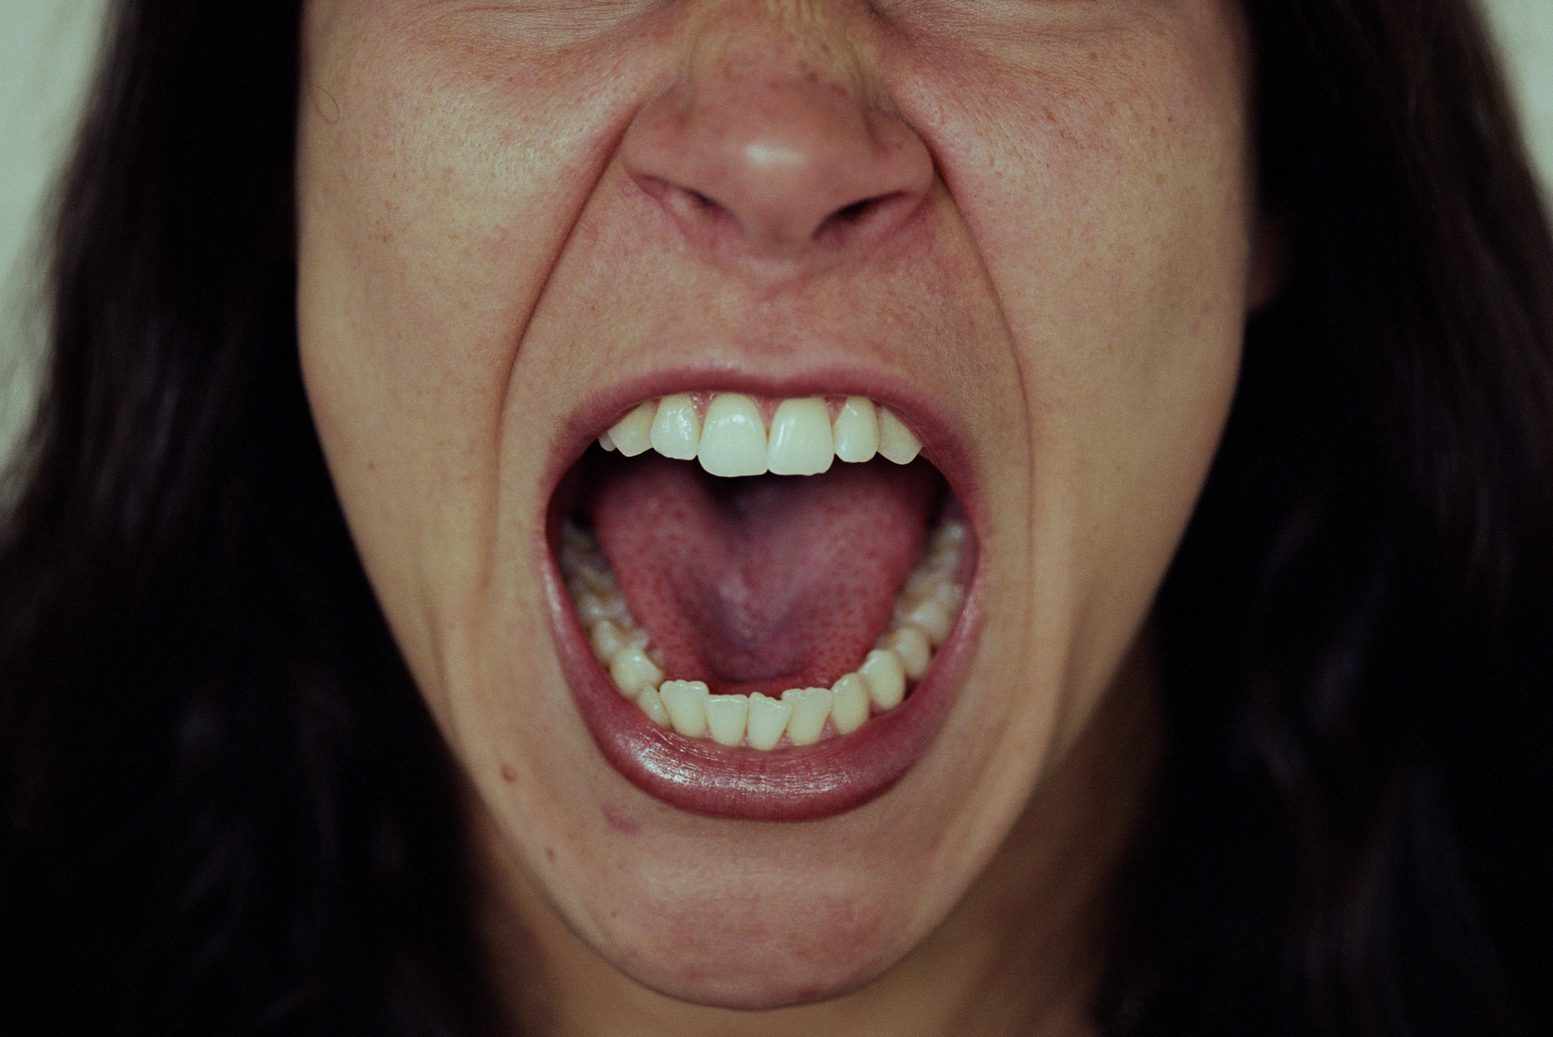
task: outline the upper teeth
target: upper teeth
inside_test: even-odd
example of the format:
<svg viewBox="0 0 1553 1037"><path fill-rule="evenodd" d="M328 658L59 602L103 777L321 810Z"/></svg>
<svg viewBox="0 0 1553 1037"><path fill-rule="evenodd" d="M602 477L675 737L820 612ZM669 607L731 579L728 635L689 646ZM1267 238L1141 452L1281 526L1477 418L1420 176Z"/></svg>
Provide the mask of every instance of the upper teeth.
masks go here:
<svg viewBox="0 0 1553 1037"><path fill-rule="evenodd" d="M831 401L818 397L783 399L772 410L769 429L754 398L741 393L718 393L705 399L702 408L690 394L677 394L642 403L613 425L599 440L601 447L632 457L651 449L666 457L685 460L696 459L708 473L719 476L784 475L814 475L828 470L835 458L848 462L865 462L879 454L898 464L908 464L921 451L921 441L896 415L863 396Z"/></svg>
<svg viewBox="0 0 1553 1037"><path fill-rule="evenodd" d="M778 696L713 694L702 680L665 680L664 661L629 612L623 595L592 536L568 524L564 527L560 561L577 613L597 657L608 670L612 683L655 723L687 737L710 738L723 744L771 751L784 739L794 747L812 744L831 734L848 735L874 714L890 711L902 702L909 682L921 679L957 617L963 594L958 578L965 528L958 521L946 521L934 532L928 550L897 595L894 621L854 671L842 676L828 688L790 688Z"/></svg>

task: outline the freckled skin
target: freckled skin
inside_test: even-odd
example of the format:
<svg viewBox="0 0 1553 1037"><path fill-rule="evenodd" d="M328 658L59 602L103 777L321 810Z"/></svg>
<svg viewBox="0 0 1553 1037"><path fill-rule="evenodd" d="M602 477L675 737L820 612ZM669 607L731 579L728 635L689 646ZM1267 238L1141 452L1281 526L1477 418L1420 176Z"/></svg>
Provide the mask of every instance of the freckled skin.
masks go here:
<svg viewBox="0 0 1553 1037"><path fill-rule="evenodd" d="M297 160L299 341L310 402L350 529L398 643L468 783L468 820L483 876L494 973L516 1016L554 1033L1081 1033L1105 869L1125 837L1151 755L1149 609L1211 460L1231 397L1258 264L1243 25L1221 0L969 4L950 0L678 0L674 2L470 4L448 0L308 0ZM583 726L558 664L541 573L551 454L580 405L624 381L694 367L796 379L837 364L912 388L964 436L976 497L982 630L944 728L899 784L866 806L816 822L766 825L693 816L649 797L610 768Z"/></svg>

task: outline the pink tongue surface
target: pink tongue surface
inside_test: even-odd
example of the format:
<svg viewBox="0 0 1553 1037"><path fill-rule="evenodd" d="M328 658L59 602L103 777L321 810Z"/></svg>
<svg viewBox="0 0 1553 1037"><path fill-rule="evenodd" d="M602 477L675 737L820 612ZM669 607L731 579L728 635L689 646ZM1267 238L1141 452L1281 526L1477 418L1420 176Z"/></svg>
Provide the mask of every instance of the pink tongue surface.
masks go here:
<svg viewBox="0 0 1553 1037"><path fill-rule="evenodd" d="M714 693L780 692L794 686L827 686L860 663L890 617L895 592L921 556L927 525L939 506L939 478L927 464L838 464L822 476L720 479L705 475L695 464L646 455L632 459L604 457L586 474L583 506L634 616L664 653L668 678L707 680Z"/></svg>

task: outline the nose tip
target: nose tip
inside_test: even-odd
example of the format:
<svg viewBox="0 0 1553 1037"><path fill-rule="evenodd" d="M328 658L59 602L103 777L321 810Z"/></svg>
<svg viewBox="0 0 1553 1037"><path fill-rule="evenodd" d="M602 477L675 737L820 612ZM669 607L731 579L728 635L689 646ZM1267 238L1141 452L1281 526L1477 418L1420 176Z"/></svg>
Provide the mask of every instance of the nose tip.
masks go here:
<svg viewBox="0 0 1553 1037"><path fill-rule="evenodd" d="M929 190L934 168L926 144L900 117L867 100L845 75L816 67L788 44L771 46L755 61L748 46L690 67L672 87L649 101L633 120L621 145L627 174L665 209L680 231L697 247L733 249L754 256L787 256L864 241L877 243L900 226Z"/></svg>

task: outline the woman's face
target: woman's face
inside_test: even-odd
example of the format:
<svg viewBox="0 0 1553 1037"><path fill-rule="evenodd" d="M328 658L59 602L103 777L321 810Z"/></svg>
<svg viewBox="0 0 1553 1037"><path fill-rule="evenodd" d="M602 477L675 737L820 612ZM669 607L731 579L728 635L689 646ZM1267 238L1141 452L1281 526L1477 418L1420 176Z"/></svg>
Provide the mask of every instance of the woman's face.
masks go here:
<svg viewBox="0 0 1553 1037"><path fill-rule="evenodd" d="M1141 683L1145 619L1211 460L1232 393L1253 279L1254 199L1248 153L1248 55L1239 16L1222 0L312 0L306 8L299 158L299 326L306 383L330 467L367 571L423 695L467 780L471 823L513 925L566 933L645 985L693 1001L759 1007L820 998L868 982L919 947L990 867L1030 804L1049 794L1103 802L1096 789L1058 781L1080 736L1093 737L1105 706ZM930 663L892 696L891 660L920 670L896 616L928 602ZM702 468L803 464L832 466L824 475L714 476ZM921 440L918 461L866 460L870 429L901 459ZM697 707L747 727L693 736ZM612 454L590 444L640 405L665 400L615 429ZM813 693L782 698L784 688L831 687L828 716ZM647 659L615 666L635 636Z"/></svg>

